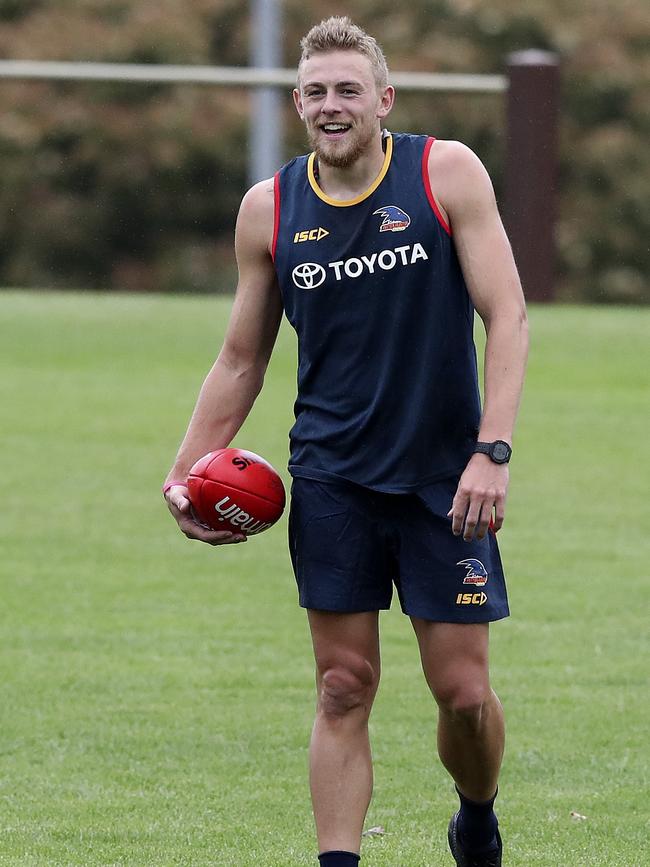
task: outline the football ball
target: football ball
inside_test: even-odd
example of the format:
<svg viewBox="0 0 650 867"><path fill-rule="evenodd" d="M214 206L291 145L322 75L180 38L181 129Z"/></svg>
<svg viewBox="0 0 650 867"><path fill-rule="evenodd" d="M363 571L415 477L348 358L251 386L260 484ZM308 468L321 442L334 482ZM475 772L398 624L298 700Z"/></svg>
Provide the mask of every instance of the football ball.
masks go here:
<svg viewBox="0 0 650 867"><path fill-rule="evenodd" d="M252 535L259 534L274 524L282 515L286 500L284 486L279 475L267 461L253 452L236 448L225 448L208 453L194 464L190 471L187 482L189 498L197 518L210 528Z"/></svg>

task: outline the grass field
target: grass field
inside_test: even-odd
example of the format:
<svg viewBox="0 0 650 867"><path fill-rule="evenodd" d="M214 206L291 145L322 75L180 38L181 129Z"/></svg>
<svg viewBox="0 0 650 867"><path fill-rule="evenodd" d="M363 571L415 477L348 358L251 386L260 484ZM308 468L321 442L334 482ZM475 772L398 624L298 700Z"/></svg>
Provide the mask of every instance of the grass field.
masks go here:
<svg viewBox="0 0 650 867"><path fill-rule="evenodd" d="M229 305L225 299L141 297L3 292L0 297L3 482L0 635L0 865L82 865L288 867L316 864L306 777L307 746L314 704L311 650L303 612L297 607L286 547L286 521L246 545L216 550L189 542L174 528L159 489L185 427L200 382L220 344ZM648 864L648 622L650 497L648 426L650 309L533 308L530 371L515 445L508 519L501 537L514 616L493 628L493 680L506 708L509 736L498 806L509 867L634 867ZM446 823L456 804L452 787L435 757L434 708L423 682L409 623L394 609L382 621L384 674L372 721L377 784L367 826L383 826L385 835L365 839L362 864L372 867L443 867L452 863L445 842ZM295 381L293 339L283 328L263 393L237 443L260 452L284 468Z"/></svg>

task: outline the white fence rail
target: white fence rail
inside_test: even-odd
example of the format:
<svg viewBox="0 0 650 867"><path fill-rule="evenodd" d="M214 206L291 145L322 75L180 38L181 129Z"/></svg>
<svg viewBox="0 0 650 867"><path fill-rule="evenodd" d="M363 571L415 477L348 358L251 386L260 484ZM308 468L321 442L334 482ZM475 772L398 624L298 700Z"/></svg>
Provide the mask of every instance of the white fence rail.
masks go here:
<svg viewBox="0 0 650 867"><path fill-rule="evenodd" d="M32 61L16 60L2 60L0 64L0 78L11 79L49 79L87 81L123 81L153 83L205 84L229 86L294 87L297 72L293 69L261 69L248 67L187 66L175 65ZM507 91L508 79L505 75L397 72L390 75L391 83L402 90L421 91L452 91L466 93L501 93Z"/></svg>

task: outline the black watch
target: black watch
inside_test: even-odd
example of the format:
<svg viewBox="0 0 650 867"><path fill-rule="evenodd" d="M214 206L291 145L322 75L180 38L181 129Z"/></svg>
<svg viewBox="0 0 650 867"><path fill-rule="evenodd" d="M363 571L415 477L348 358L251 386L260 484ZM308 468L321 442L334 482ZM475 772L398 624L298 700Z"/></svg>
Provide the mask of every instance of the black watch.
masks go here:
<svg viewBox="0 0 650 867"><path fill-rule="evenodd" d="M487 454L494 463L501 464L508 463L512 454L512 450L509 444L502 440L497 440L493 442L482 442L478 441L475 445L474 452L479 453Z"/></svg>

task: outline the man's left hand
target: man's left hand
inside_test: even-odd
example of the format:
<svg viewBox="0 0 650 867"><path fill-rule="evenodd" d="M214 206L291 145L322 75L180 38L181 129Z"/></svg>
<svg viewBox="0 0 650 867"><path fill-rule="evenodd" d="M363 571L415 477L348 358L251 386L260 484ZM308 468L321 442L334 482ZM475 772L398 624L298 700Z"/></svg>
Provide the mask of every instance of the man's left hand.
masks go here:
<svg viewBox="0 0 650 867"><path fill-rule="evenodd" d="M495 464L488 455L474 453L462 475L448 517L452 517L452 532L456 535L463 535L464 541L470 541L475 535L478 540L485 538L492 519L492 528L496 533L504 523L505 505L509 480L509 469L507 464Z"/></svg>

